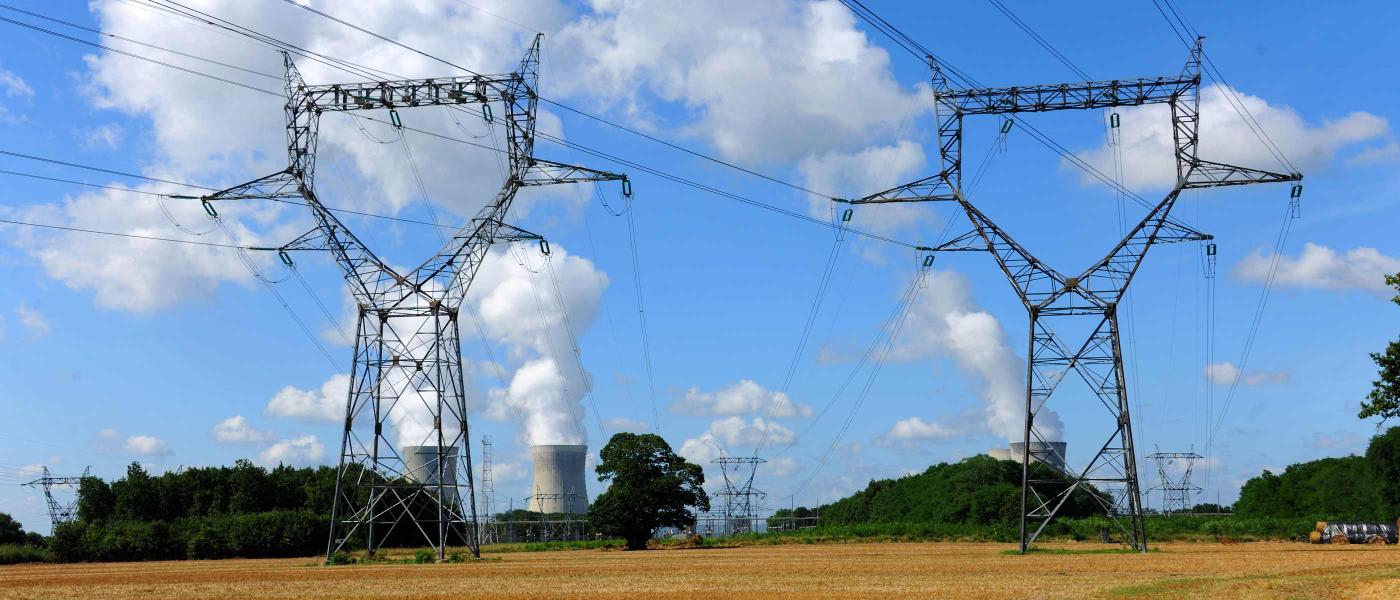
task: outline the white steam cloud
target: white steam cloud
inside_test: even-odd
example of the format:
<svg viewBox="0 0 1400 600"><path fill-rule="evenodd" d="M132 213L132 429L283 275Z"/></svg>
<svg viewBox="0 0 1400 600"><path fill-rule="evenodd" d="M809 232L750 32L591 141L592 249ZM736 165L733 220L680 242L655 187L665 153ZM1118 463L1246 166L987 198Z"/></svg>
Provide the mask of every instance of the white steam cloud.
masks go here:
<svg viewBox="0 0 1400 600"><path fill-rule="evenodd" d="M993 433L1009 440L1021 440L1024 423L1025 381L1024 377L1025 361L1009 348L1005 332L996 317L981 309L972 297L967 279L953 271L933 271L928 274L928 288L910 310L905 330L895 349L895 358L910 359L926 356L947 356L952 358L961 372L972 378L985 404L982 416L985 427ZM1036 416L1036 430L1047 440L1062 439L1063 425L1057 413L1043 408Z"/></svg>
<svg viewBox="0 0 1400 600"><path fill-rule="evenodd" d="M527 444L586 444L582 399L592 386L591 378L578 367L567 329L570 324L576 336L583 336L594 321L602 295L610 279L589 260L569 254L564 248L554 245L548 266L535 250L494 250L485 260L468 296L490 342L506 347L505 362L518 364L511 377L508 390L492 389L488 417L520 420ZM475 336L474 328L464 333ZM553 288L557 279L558 293Z"/></svg>

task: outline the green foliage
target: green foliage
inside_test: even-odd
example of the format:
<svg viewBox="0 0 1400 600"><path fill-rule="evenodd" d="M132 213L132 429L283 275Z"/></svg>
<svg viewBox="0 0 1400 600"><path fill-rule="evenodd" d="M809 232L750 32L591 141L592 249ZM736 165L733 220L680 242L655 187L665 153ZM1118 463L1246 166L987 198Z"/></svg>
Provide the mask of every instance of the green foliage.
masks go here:
<svg viewBox="0 0 1400 600"><path fill-rule="evenodd" d="M62 561L91 561L303 556L324 552L335 473L333 467L307 468L278 467L269 471L242 459L230 467L201 467L152 476L136 463L129 466L125 477L109 484L93 476L82 479L78 489L78 521L58 527L52 541L54 555Z"/></svg>
<svg viewBox="0 0 1400 600"><path fill-rule="evenodd" d="M623 432L614 435L600 453L601 461L596 468L600 481L612 481L609 489L597 497L589 510L588 520L593 529L605 535L625 538L629 549L644 549L653 531L660 527L690 528L694 526L697 517L688 508L695 507L703 511L709 509L709 499L703 489L704 475L701 467L686 461L675 453L662 437L654 434L637 434Z"/></svg>
<svg viewBox="0 0 1400 600"><path fill-rule="evenodd" d="M1379 369L1379 378L1373 382L1373 387L1366 400L1362 403L1358 418L1380 417L1383 424L1387 419L1400 416L1400 338L1389 343L1385 351L1371 354ZM1400 292L1400 274L1386 276L1386 283L1394 287ZM1400 304L1400 293L1393 298L1395 304Z"/></svg>
<svg viewBox="0 0 1400 600"><path fill-rule="evenodd" d="M48 552L41 548L29 545L15 544L1 544L0 549L0 565L42 562L50 562L53 558Z"/></svg>
<svg viewBox="0 0 1400 600"><path fill-rule="evenodd" d="M978 455L956 463L942 463L932 466L923 473L892 480L872 480L865 490L818 509L822 524L896 523L946 523L988 525L1008 524L1019 520L1021 465L1013 461L997 460L985 455ZM1097 514L1099 510L1093 498L1086 493L1076 493L1059 513L1067 518ZM1036 477L1045 478L1052 477L1051 469L1036 464Z"/></svg>
<svg viewBox="0 0 1400 600"><path fill-rule="evenodd" d="M1366 459L1371 468L1373 478L1377 485L1377 491L1381 514L1385 516L1400 516L1400 427L1392 427L1383 434L1373 437L1366 452Z"/></svg>
<svg viewBox="0 0 1400 600"><path fill-rule="evenodd" d="M111 517L115 509L116 500L111 488L107 483L97 477L87 476L80 480L78 491L77 517L80 521L89 522L104 521Z"/></svg>
<svg viewBox="0 0 1400 600"><path fill-rule="evenodd" d="M449 552L447 556L447 562L452 563L463 563L467 561L467 553L460 551Z"/></svg>
<svg viewBox="0 0 1400 600"><path fill-rule="evenodd" d="M414 555L414 562L418 564L423 564L434 563L436 560L436 553L429 549L418 549Z"/></svg>
<svg viewBox="0 0 1400 600"><path fill-rule="evenodd" d="M137 521L77 522L60 525L53 535L50 548L58 559L65 562L186 559L247 558L305 556L323 552L329 517L303 511L295 511L183 518L172 523L161 521Z"/></svg>
<svg viewBox="0 0 1400 600"><path fill-rule="evenodd" d="M1391 521L1400 513L1400 457L1400 426L1372 439L1366 455L1324 459L1291 465L1281 475L1266 471L1245 483L1234 509L1238 516L1314 520L1368 520Z"/></svg>
<svg viewBox="0 0 1400 600"><path fill-rule="evenodd" d="M355 562L354 558L346 552L342 550L343 551L336 551L327 557L326 564L332 566L338 566L354 564Z"/></svg>
<svg viewBox="0 0 1400 600"><path fill-rule="evenodd" d="M109 485L96 478L84 479L79 488L79 519L88 522L108 520L169 521L190 517L286 511L330 512L330 503L336 475L333 467L297 468L281 466L269 471L246 460L238 460L233 467L198 467L151 477L137 462L130 465L125 477Z"/></svg>
<svg viewBox="0 0 1400 600"><path fill-rule="evenodd" d="M0 512L0 545L24 545L27 541L26 536L21 524L17 521L9 514Z"/></svg>

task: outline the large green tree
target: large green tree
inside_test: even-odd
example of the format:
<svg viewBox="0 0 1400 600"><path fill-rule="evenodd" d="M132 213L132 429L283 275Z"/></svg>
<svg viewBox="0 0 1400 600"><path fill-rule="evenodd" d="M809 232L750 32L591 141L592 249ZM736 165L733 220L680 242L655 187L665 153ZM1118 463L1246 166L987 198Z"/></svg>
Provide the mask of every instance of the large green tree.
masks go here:
<svg viewBox="0 0 1400 600"><path fill-rule="evenodd" d="M601 462L596 468L599 481L611 481L609 488L595 499L589 510L588 517L591 527L605 534L625 538L629 550L645 550L647 541L656 529L662 527L694 527L697 518L691 507L704 511L709 510L709 499L703 489L704 475L701 466L686 461L675 453L663 438L654 434L624 433L615 434L601 452Z"/></svg>
<svg viewBox="0 0 1400 600"><path fill-rule="evenodd" d="M1373 382L1373 388L1361 407L1359 418L1381 417L1383 423L1388 418L1400 417L1400 338L1390 343L1385 351L1371 354L1372 359L1376 362L1379 368L1379 379ZM1386 282L1400 291L1400 274L1386 276ZM1396 304L1400 304L1400 293L1392 299Z"/></svg>
<svg viewBox="0 0 1400 600"><path fill-rule="evenodd" d="M17 544L22 544L26 542L26 536L21 524L10 515L6 513L0 513L0 545Z"/></svg>

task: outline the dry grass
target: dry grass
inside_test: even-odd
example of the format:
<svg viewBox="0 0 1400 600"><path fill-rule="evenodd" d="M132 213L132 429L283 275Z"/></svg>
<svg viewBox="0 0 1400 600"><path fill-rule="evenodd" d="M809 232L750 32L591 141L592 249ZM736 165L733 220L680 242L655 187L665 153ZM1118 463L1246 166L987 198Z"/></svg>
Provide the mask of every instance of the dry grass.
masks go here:
<svg viewBox="0 0 1400 600"><path fill-rule="evenodd" d="M0 598L183 598L455 598L488 596L517 598L766 597L948 597L971 598L1195 597L1264 598L1289 597L1400 597L1400 548L1359 545L1336 547L1292 543L1166 544L1146 555L1103 553L1040 553L1024 556L1003 554L1007 545L959 543L892 543L884 544L794 545L627 552L598 550L504 554L467 564L317 566L314 559L260 560L63 565L25 565L0 567ZM1057 546L1082 550L1105 548L1094 543Z"/></svg>

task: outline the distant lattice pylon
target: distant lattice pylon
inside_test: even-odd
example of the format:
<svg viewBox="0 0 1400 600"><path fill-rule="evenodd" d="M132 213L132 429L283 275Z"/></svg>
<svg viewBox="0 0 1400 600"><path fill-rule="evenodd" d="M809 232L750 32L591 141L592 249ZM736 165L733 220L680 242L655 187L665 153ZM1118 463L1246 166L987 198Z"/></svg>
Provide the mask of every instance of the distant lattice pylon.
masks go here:
<svg viewBox="0 0 1400 600"><path fill-rule="evenodd" d="M45 465L42 469L42 477L30 482L24 485L41 489L44 493L51 522L54 528L63 523L71 522L76 518L78 498L77 493L82 479L89 476L90 468L86 468L81 476L75 477L53 476ZM60 499L55 497L55 490L68 489L72 491L72 499Z"/></svg>

